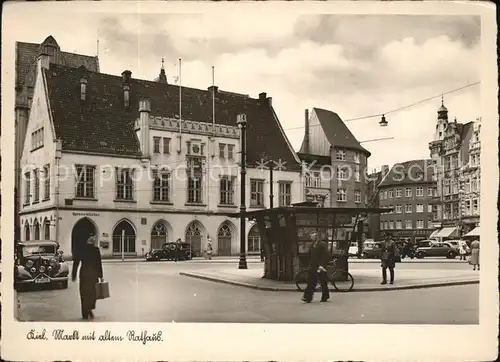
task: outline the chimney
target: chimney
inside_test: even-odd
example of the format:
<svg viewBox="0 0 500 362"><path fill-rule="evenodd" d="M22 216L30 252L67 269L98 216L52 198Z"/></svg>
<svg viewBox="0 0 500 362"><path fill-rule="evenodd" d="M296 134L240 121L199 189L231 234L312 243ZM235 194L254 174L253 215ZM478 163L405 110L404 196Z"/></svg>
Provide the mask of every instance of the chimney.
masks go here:
<svg viewBox="0 0 500 362"><path fill-rule="evenodd" d="M259 94L259 100L263 101L266 100L267 96L268 95L264 92L263 92Z"/></svg>
<svg viewBox="0 0 500 362"><path fill-rule="evenodd" d="M140 114L139 118L140 128L140 136L139 138L144 159L145 158L149 158L150 154L150 134L149 119L149 115L151 111L151 100L147 98L144 98L139 101L139 110Z"/></svg>
<svg viewBox="0 0 500 362"><path fill-rule="evenodd" d="M84 77L83 76L80 80L81 99L83 102L86 98L87 88L87 79Z"/></svg>
<svg viewBox="0 0 500 362"><path fill-rule="evenodd" d="M267 100L269 107L272 107L272 97L267 97Z"/></svg>
<svg viewBox="0 0 500 362"><path fill-rule="evenodd" d="M125 108L129 108L130 104L130 86L127 84L123 84L124 104Z"/></svg>
<svg viewBox="0 0 500 362"><path fill-rule="evenodd" d="M381 173L382 177L386 176L389 171L389 166L387 165L383 165L381 169Z"/></svg>
<svg viewBox="0 0 500 362"><path fill-rule="evenodd" d="M130 70L126 70L122 72L123 83L126 84L128 84L131 78L131 76L132 72Z"/></svg>
<svg viewBox="0 0 500 362"><path fill-rule="evenodd" d="M218 91L218 86L212 86L208 87L208 91L209 91L211 95L212 93L212 91L215 95Z"/></svg>
<svg viewBox="0 0 500 362"><path fill-rule="evenodd" d="M309 112L307 108L305 111L305 126L304 145L304 153L309 153L310 151L310 139L309 120Z"/></svg>
<svg viewBox="0 0 500 362"><path fill-rule="evenodd" d="M49 69L50 63L50 56L44 53L41 53L38 57L37 59L38 69Z"/></svg>

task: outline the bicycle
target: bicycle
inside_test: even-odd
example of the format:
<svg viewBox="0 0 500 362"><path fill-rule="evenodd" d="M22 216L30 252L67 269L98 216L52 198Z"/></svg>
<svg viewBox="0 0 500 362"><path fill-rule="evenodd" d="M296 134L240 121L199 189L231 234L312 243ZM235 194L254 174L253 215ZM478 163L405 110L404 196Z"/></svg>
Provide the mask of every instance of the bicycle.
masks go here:
<svg viewBox="0 0 500 362"><path fill-rule="evenodd" d="M341 292L348 292L352 290L354 286L354 279L352 275L348 272L344 270L337 268L335 260L331 268L329 265L327 268L327 281L332 284L336 291ZM302 269L297 273L295 277L296 285L299 291L304 292L306 288L309 277L309 269Z"/></svg>

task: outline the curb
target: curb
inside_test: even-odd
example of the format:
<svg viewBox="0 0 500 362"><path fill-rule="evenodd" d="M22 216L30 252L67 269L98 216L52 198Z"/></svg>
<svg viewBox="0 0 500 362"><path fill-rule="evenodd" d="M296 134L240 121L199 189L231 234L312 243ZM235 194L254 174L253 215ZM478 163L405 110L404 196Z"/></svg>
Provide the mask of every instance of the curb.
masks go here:
<svg viewBox="0 0 500 362"><path fill-rule="evenodd" d="M123 260L108 259L104 259L103 258L102 263L110 264L129 263L158 263L156 262L148 262L144 259L126 259L122 261ZM207 264L214 263L212 264L223 263L237 263L240 261L238 260L217 260L211 259L213 260L195 260L183 261L179 261L179 263L183 262L188 263L203 263ZM247 260L247 263L258 264L263 263L259 260ZM166 260L162 260L162 262L169 262Z"/></svg>
<svg viewBox="0 0 500 362"><path fill-rule="evenodd" d="M422 284L390 287L378 287L358 289L354 288L349 292L362 292L385 291L416 289L434 288L438 287L457 286L463 285L480 284L479 280L466 280L462 281L458 281L437 283ZM235 281L197 274L191 273L180 272L179 275L204 280L225 284L233 285L247 288L265 291L284 292L298 292L298 289L291 289L279 287L269 287ZM331 292L339 292L334 289L330 289Z"/></svg>

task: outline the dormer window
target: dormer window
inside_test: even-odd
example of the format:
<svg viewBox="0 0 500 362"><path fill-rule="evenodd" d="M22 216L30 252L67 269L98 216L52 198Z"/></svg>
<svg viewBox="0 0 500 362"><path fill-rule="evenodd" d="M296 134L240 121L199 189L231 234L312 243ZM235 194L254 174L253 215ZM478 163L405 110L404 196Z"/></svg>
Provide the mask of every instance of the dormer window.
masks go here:
<svg viewBox="0 0 500 362"><path fill-rule="evenodd" d="M336 154L336 160L340 160L344 161L346 158L346 154L345 150L341 149L337 149Z"/></svg>
<svg viewBox="0 0 500 362"><path fill-rule="evenodd" d="M80 81L81 99L81 100L85 100L86 98L87 83L87 79L83 78L81 78Z"/></svg>

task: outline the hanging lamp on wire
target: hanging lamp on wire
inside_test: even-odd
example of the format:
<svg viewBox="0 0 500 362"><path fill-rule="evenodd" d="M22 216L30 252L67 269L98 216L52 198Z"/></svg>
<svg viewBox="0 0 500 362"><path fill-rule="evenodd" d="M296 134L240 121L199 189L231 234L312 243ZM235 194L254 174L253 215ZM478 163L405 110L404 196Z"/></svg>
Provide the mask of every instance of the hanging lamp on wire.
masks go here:
<svg viewBox="0 0 500 362"><path fill-rule="evenodd" d="M382 127L386 127L388 124L388 122L387 122L384 114L383 114L380 122L379 123L380 126Z"/></svg>

